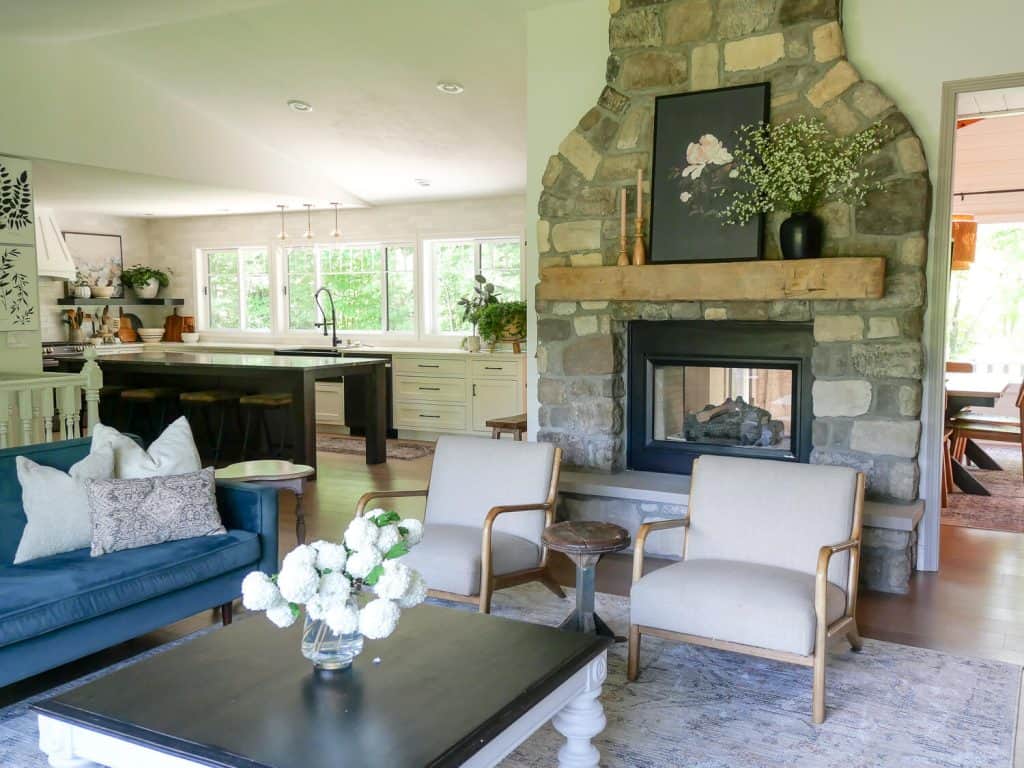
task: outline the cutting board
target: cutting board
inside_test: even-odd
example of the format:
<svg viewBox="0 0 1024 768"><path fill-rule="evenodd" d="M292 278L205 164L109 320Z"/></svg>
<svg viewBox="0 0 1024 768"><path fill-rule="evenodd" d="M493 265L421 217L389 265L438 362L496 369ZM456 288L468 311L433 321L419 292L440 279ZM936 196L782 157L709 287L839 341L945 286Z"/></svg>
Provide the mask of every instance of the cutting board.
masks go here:
<svg viewBox="0 0 1024 768"><path fill-rule="evenodd" d="M135 315L129 314L125 314L123 308L119 309L120 320L118 330L118 336L122 343L131 343L138 342L139 338L136 332L136 327L142 324Z"/></svg>
<svg viewBox="0 0 1024 768"><path fill-rule="evenodd" d="M184 328L185 318L178 315L178 311L176 307L172 314L166 318L164 326L165 332L164 331L163 341L168 342L182 342L182 333Z"/></svg>

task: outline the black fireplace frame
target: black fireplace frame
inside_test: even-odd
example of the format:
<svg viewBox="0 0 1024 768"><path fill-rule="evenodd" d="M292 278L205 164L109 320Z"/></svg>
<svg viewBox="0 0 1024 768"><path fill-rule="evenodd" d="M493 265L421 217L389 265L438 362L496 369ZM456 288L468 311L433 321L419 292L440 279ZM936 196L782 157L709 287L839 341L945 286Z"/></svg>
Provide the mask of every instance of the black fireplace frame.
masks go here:
<svg viewBox="0 0 1024 768"><path fill-rule="evenodd" d="M627 387L627 462L630 469L683 474L691 474L693 461L702 454L729 455L805 463L809 460L812 438L812 376L813 328L812 323L757 321L630 321L627 333L628 356ZM653 439L654 403L654 366L658 364L775 368L792 370L794 377L790 452L760 448Z"/></svg>

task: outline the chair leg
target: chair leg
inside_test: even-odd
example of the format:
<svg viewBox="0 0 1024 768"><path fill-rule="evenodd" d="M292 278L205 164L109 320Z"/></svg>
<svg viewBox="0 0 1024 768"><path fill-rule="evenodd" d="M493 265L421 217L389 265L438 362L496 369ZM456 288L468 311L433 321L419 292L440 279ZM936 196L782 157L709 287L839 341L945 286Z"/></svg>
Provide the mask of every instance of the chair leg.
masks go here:
<svg viewBox="0 0 1024 768"><path fill-rule="evenodd" d="M544 573L540 578L541 583L551 592L556 596L565 599L566 595L561 587L550 574Z"/></svg>
<svg viewBox="0 0 1024 768"><path fill-rule="evenodd" d="M847 631L846 635L847 639L851 646L851 650L855 652L860 652L863 647L863 641L859 634L856 624L854 623L851 628Z"/></svg>
<svg viewBox="0 0 1024 768"><path fill-rule="evenodd" d="M231 624L233 618L232 607L232 603L228 602L220 606L222 625L226 626Z"/></svg>
<svg viewBox="0 0 1024 768"><path fill-rule="evenodd" d="M252 414L252 408L245 408L245 414L243 436L241 450L241 458L244 462L248 455L248 444L251 426Z"/></svg>
<svg viewBox="0 0 1024 768"><path fill-rule="evenodd" d="M481 580L481 585L479 601L479 613L489 614L491 610L491 605L493 593L493 585L491 579L485 578Z"/></svg>
<svg viewBox="0 0 1024 768"><path fill-rule="evenodd" d="M827 627L823 620L819 619L818 621L814 654L813 677L812 714L813 724L822 724L825 719L825 696L827 649Z"/></svg>
<svg viewBox="0 0 1024 768"><path fill-rule="evenodd" d="M641 640L640 627L631 623L628 638L628 655L627 678L631 682L637 680L639 673L639 661Z"/></svg>
<svg viewBox="0 0 1024 768"><path fill-rule="evenodd" d="M226 406L222 406L220 410L220 414L218 430L214 442L213 459L215 464L219 461L222 451L224 431L227 408Z"/></svg>
<svg viewBox="0 0 1024 768"><path fill-rule="evenodd" d="M948 495L950 491L951 457L949 441L947 440L943 442L942 451L942 468L941 491L941 508L944 509L948 508Z"/></svg>

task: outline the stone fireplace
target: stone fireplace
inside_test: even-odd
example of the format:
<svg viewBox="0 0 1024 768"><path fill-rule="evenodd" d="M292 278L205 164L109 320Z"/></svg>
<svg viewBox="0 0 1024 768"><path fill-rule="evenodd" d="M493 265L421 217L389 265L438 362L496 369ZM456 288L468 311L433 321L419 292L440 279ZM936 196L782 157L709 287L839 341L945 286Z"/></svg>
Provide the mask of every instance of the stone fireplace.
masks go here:
<svg viewBox="0 0 1024 768"><path fill-rule="evenodd" d="M538 439L561 445L569 467L601 473L620 473L634 463L633 389L638 385L629 368L637 327L684 322L694 338L715 327L745 328L747 341L756 345L771 338L775 328L799 327L805 332L810 375L796 383L808 433L797 432L795 460L850 466L867 473L869 498L891 510L893 505L918 508L922 347L929 184L921 143L896 104L860 74L846 57L836 0L611 0L606 88L547 163L539 205L538 244L541 272L550 267L590 267L615 265L619 233L616 200L625 187L633 210L635 172L641 167L650 178L654 100L658 95L762 82L771 83L771 121L781 121L802 114L821 119L835 132L846 135L881 121L890 138L870 164L885 186L858 209L832 201L817 211L826 223L826 256L884 256L885 292L881 298L846 300L778 297L761 301L725 301L713 295L687 301L651 301L629 296L610 300L538 300ZM894 538L889 529L865 530L865 572L871 585L901 591L908 576L914 543L913 525ZM777 368L749 358L726 365L709 358L686 374L696 399L702 386L716 393L705 405L721 405L726 392L750 392L755 381L783 387ZM604 498L596 494L567 494L562 514L600 516L635 528L645 517L680 513L686 504ZM690 443L675 400L661 405L662 433L653 443ZM778 232L781 215L767 220L764 259L779 259ZM680 392L683 371L662 370L660 385ZM729 258L731 254L703 254L703 259ZM646 386L654 393L657 375Z"/></svg>

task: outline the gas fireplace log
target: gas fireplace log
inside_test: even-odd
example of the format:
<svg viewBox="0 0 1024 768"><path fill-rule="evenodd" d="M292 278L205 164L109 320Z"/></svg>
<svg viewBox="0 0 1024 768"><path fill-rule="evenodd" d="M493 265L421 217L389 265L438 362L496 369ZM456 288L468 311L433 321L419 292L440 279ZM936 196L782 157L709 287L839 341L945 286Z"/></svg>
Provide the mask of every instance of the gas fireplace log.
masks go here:
<svg viewBox="0 0 1024 768"><path fill-rule="evenodd" d="M695 414L696 419L700 424L705 424L713 418L722 414L737 410L739 406L730 398L721 404L715 407L707 406L702 410Z"/></svg>
<svg viewBox="0 0 1024 768"><path fill-rule="evenodd" d="M709 404L699 412L686 414L684 428L685 439L692 441L722 440L735 441L738 445L767 447L777 444L784 434L784 425L782 421L772 419L770 412L766 410L745 402L742 397L728 399L717 406Z"/></svg>

